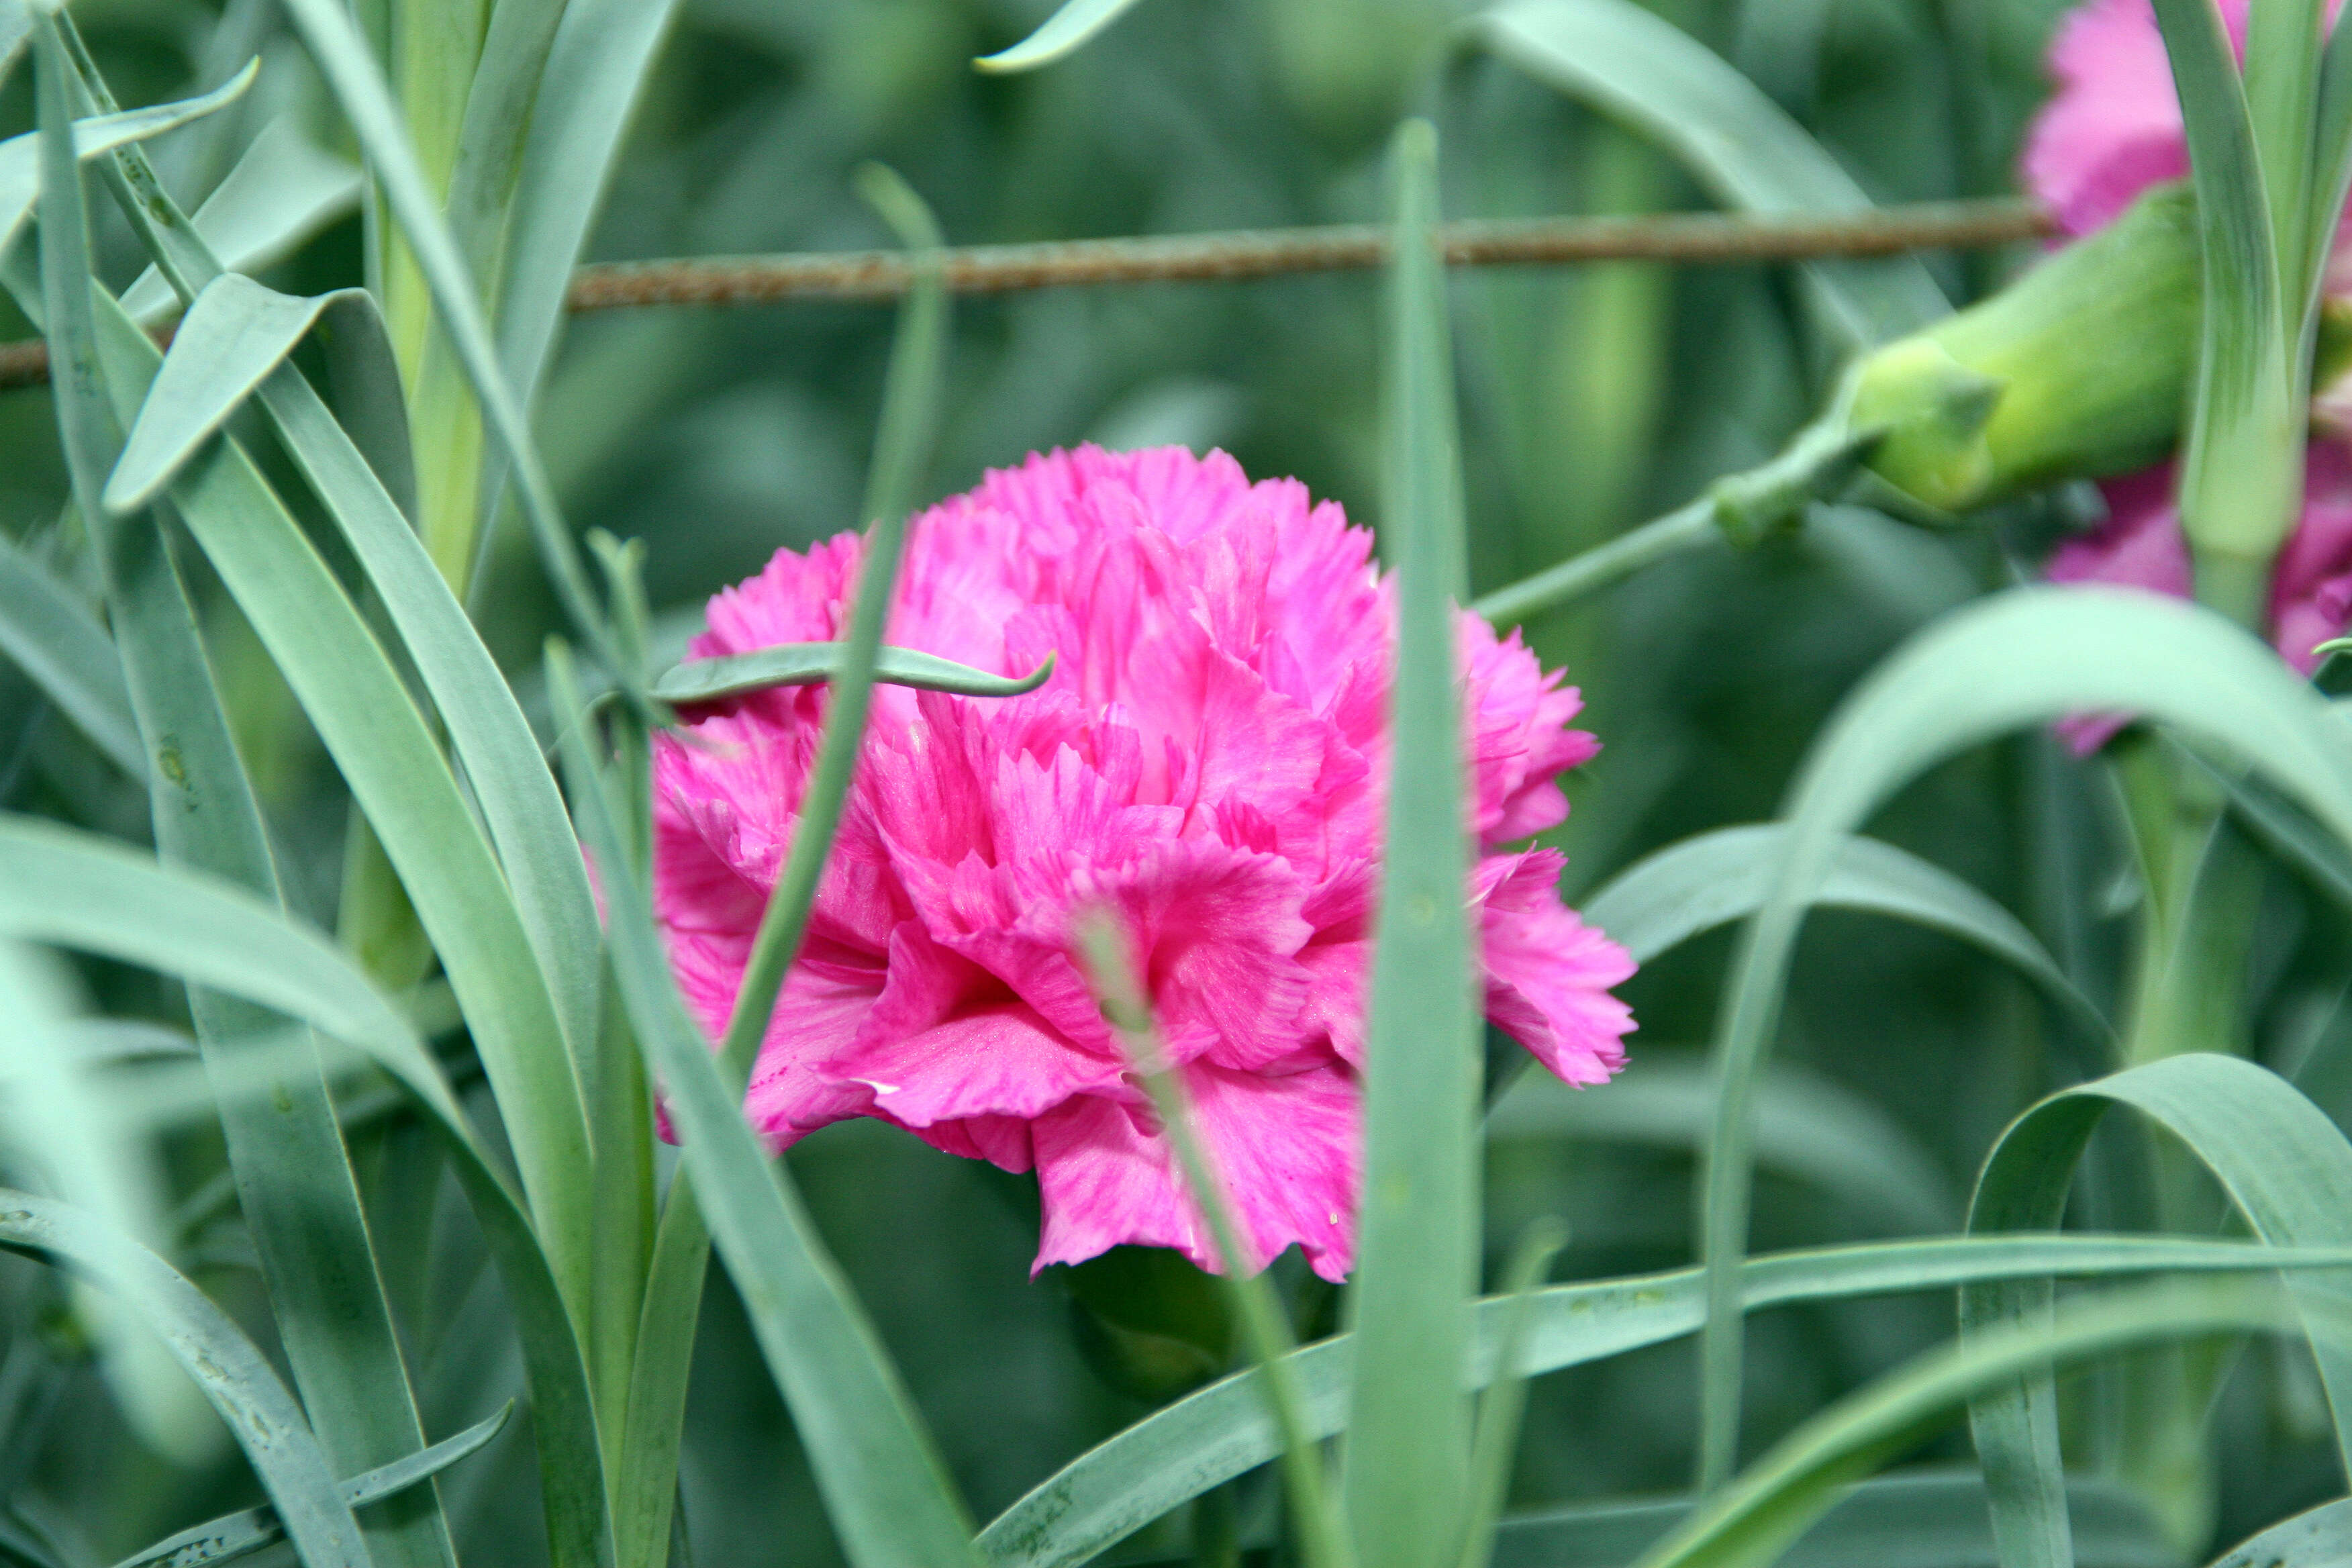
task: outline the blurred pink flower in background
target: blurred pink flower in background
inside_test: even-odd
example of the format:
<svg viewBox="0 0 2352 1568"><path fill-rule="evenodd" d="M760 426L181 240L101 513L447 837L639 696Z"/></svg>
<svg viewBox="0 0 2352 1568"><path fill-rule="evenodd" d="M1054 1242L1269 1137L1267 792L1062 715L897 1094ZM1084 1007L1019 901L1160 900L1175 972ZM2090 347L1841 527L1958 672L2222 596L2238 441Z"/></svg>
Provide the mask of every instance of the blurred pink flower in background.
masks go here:
<svg viewBox="0 0 2352 1568"><path fill-rule="evenodd" d="M1032 458L914 519L887 641L1008 674L1058 657L1053 679L1026 697L983 700L884 687L805 941L759 1054L746 1113L778 1145L847 1116L878 1116L949 1152L1038 1173L1045 1216L1036 1267L1081 1260L1124 1242L1170 1247L1213 1268L1214 1249L1074 954L1073 913L1106 905L1123 920L1207 1142L1260 1265L1295 1243L1325 1278L1342 1278L1352 1260L1364 1012L1381 826L1394 595L1371 563L1371 537L1290 479L1251 484L1231 458L1169 448L1127 455L1087 448ZM1625 952L1559 903L1556 851L1506 847L1566 817L1557 775L1598 750L1591 735L1566 728L1581 700L1520 645L1464 613L1458 634L1478 858L1466 894L1483 931L1486 1013L1568 1082L1601 1083L1620 1066L1631 1013L1608 992L1634 969ZM828 700L822 687L780 688L709 708L657 750L656 898L686 998L713 1037L724 1031L756 924L793 828ZM699 658L839 637L845 630L863 542L846 533L802 553L780 552L761 574L713 598Z"/></svg>
<svg viewBox="0 0 2352 1568"><path fill-rule="evenodd" d="M2112 221L2150 184L2188 176L2189 167L2178 98L2150 0L2092 0L2065 16L2050 48L2049 64L2058 89L2030 127L2021 161L2027 188L2051 206L2068 237L2079 237ZM2275 566L2269 608L2272 637L2282 656L2302 674L2315 668L2312 647L2341 633L2352 610L2352 464L2339 434L2317 436L2307 448L2304 514ZM2100 483L2110 514L2103 527L2062 545L2047 565L2052 582L2118 584L2187 598L2192 593L2189 558L2172 498L2173 465ZM2331 294L2352 290L2352 234L2340 223L2326 284ZM2079 750L2094 750L2121 725L2113 718L2084 718L2063 727ZM2219 0L2232 43L2242 55L2248 0ZM2331 19L2341 0L2329 0Z"/></svg>

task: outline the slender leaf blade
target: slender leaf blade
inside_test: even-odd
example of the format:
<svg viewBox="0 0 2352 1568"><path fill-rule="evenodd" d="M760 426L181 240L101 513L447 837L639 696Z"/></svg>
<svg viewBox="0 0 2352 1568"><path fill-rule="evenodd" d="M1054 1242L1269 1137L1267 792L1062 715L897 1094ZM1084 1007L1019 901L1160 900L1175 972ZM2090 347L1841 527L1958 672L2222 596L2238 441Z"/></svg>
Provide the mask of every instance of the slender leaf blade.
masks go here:
<svg viewBox="0 0 2352 1568"><path fill-rule="evenodd" d="M134 779L144 776L146 763L113 641L78 599L12 542L0 539L0 651L11 658L105 756Z"/></svg>
<svg viewBox="0 0 2352 1568"><path fill-rule="evenodd" d="M978 58L973 63L983 71L1007 74L1040 68L1070 55L1118 18L1137 0L1066 0L1051 16L1020 42L996 53Z"/></svg>
<svg viewBox="0 0 2352 1568"><path fill-rule="evenodd" d="M1396 570L1399 631L1391 705L1391 768L1364 1063L1364 1161L1351 1315L1360 1349L1345 1459L1342 1500L1356 1554L1366 1568L1422 1568L1457 1557L1469 1504L1471 1406L1463 1386L1477 1271L1476 1121L1480 1069L1471 940L1464 890L1468 871L1453 616L1464 588L1463 505L1443 261L1433 237L1438 215L1436 136L1426 122L1407 122L1391 147L1396 219L1386 322L1384 531Z"/></svg>
<svg viewBox="0 0 2352 1568"><path fill-rule="evenodd" d="M846 642L781 644L747 654L690 660L673 667L652 682L650 695L675 705L719 700L777 686L822 683L840 679L848 663L850 649ZM873 679L881 683L974 697L1013 697L1035 689L1051 678L1055 663L1051 657L1024 677L1000 676L919 650L881 646L873 659Z"/></svg>

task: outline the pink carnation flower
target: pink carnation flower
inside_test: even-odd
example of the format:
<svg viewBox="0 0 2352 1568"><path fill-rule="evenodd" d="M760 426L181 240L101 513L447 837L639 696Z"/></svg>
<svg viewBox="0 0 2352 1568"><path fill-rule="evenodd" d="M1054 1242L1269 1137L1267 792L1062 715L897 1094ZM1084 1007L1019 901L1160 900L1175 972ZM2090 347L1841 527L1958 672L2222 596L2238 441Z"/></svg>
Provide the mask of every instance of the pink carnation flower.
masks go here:
<svg viewBox="0 0 2352 1568"><path fill-rule="evenodd" d="M746 1100L750 1120L779 1146L847 1116L877 1116L948 1152L1038 1174L1045 1215L1036 1267L1082 1260L1124 1242L1169 1247L1213 1268L1207 1231L1075 959L1070 925L1080 908L1108 906L1128 926L1165 1036L1258 1266L1295 1243L1327 1279L1351 1265L1365 1000L1379 865L1394 605L1365 533L1290 479L1251 484L1231 458L1172 448L1121 455L1082 447L999 473L913 521L888 640L997 672L1024 671L1056 655L1055 676L1034 694L997 701L884 688L804 944L763 1042ZM1634 969L1626 952L1559 902L1555 851L1505 847L1565 818L1557 775L1595 753L1593 738L1566 727L1581 701L1524 647L1465 613L1458 622L1478 860L1465 894L1483 931L1487 1015L1570 1083L1601 1083L1621 1066L1630 1011L1608 993ZM751 935L792 834L828 699L823 688L783 688L707 709L656 756L656 902L687 1001L715 1037L731 1010ZM844 634L863 541L845 533L717 595L694 653L706 658Z"/></svg>
<svg viewBox="0 0 2352 1568"><path fill-rule="evenodd" d="M2090 0L2065 16L2048 57L2057 90L2029 130L2021 163L2026 184L2052 208L2064 234L2076 238L2110 223L2152 184L2188 176L2189 165L2176 88L2150 0ZM2336 437L2324 436L2307 447L2305 510L2275 565L2269 607L2273 641L2289 664L2306 675L2316 666L2310 647L2341 633L2352 610L2352 460ZM2172 497L2174 468L2170 463L2100 484L2111 515L2102 529L2063 544L2045 569L2053 583L2111 583L2187 598L2192 593L2189 558ZM2121 727L2122 719L2105 715L2077 717L2060 727L2079 752L2094 751ZM2352 222L2340 223L2326 284L2330 293L2352 292ZM2221 13L2235 48L2242 58L2248 0L2220 0ZM2330 0L2326 12L2332 20L2341 0Z"/></svg>

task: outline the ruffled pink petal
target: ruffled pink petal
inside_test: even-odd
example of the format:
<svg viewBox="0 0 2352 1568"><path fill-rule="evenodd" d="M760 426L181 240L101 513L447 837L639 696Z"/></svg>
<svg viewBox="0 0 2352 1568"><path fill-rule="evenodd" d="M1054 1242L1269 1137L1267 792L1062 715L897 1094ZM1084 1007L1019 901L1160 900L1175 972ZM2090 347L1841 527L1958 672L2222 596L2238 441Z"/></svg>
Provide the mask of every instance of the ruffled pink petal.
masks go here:
<svg viewBox="0 0 2352 1568"><path fill-rule="evenodd" d="M1622 1037L1633 1028L1631 1011L1607 989L1631 977L1636 966L1624 949L1561 904L1556 889L1565 861L1555 850L1539 849L1515 856L1491 857L1480 867L1480 880L1492 882L1479 910L1488 1016L1563 1080L1579 1086L1603 1083L1624 1065Z"/></svg>
<svg viewBox="0 0 2352 1568"><path fill-rule="evenodd" d="M1339 1281L1351 1266L1354 1201L1360 1163L1357 1092L1351 1074L1334 1065L1275 1078L1196 1064L1182 1072L1194 1122L1235 1212L1253 1273L1291 1245L1299 1245L1318 1275ZM1210 1233L1146 1108L1087 1096L1037 1120L1034 1133L1045 1220L1035 1268L1085 1259L1118 1244L1174 1247L1203 1269L1220 1270Z"/></svg>

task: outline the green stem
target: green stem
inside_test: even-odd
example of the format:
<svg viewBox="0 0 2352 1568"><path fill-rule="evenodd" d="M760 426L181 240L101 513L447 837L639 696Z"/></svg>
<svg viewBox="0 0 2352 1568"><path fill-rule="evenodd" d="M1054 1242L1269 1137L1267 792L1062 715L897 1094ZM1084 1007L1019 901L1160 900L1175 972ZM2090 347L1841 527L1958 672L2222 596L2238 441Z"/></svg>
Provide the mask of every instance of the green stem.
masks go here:
<svg viewBox="0 0 2352 1568"><path fill-rule="evenodd" d="M1712 497L1703 497L1616 538L1474 602L1473 611L1498 626L1528 621L1611 585L1659 561L1722 541Z"/></svg>

